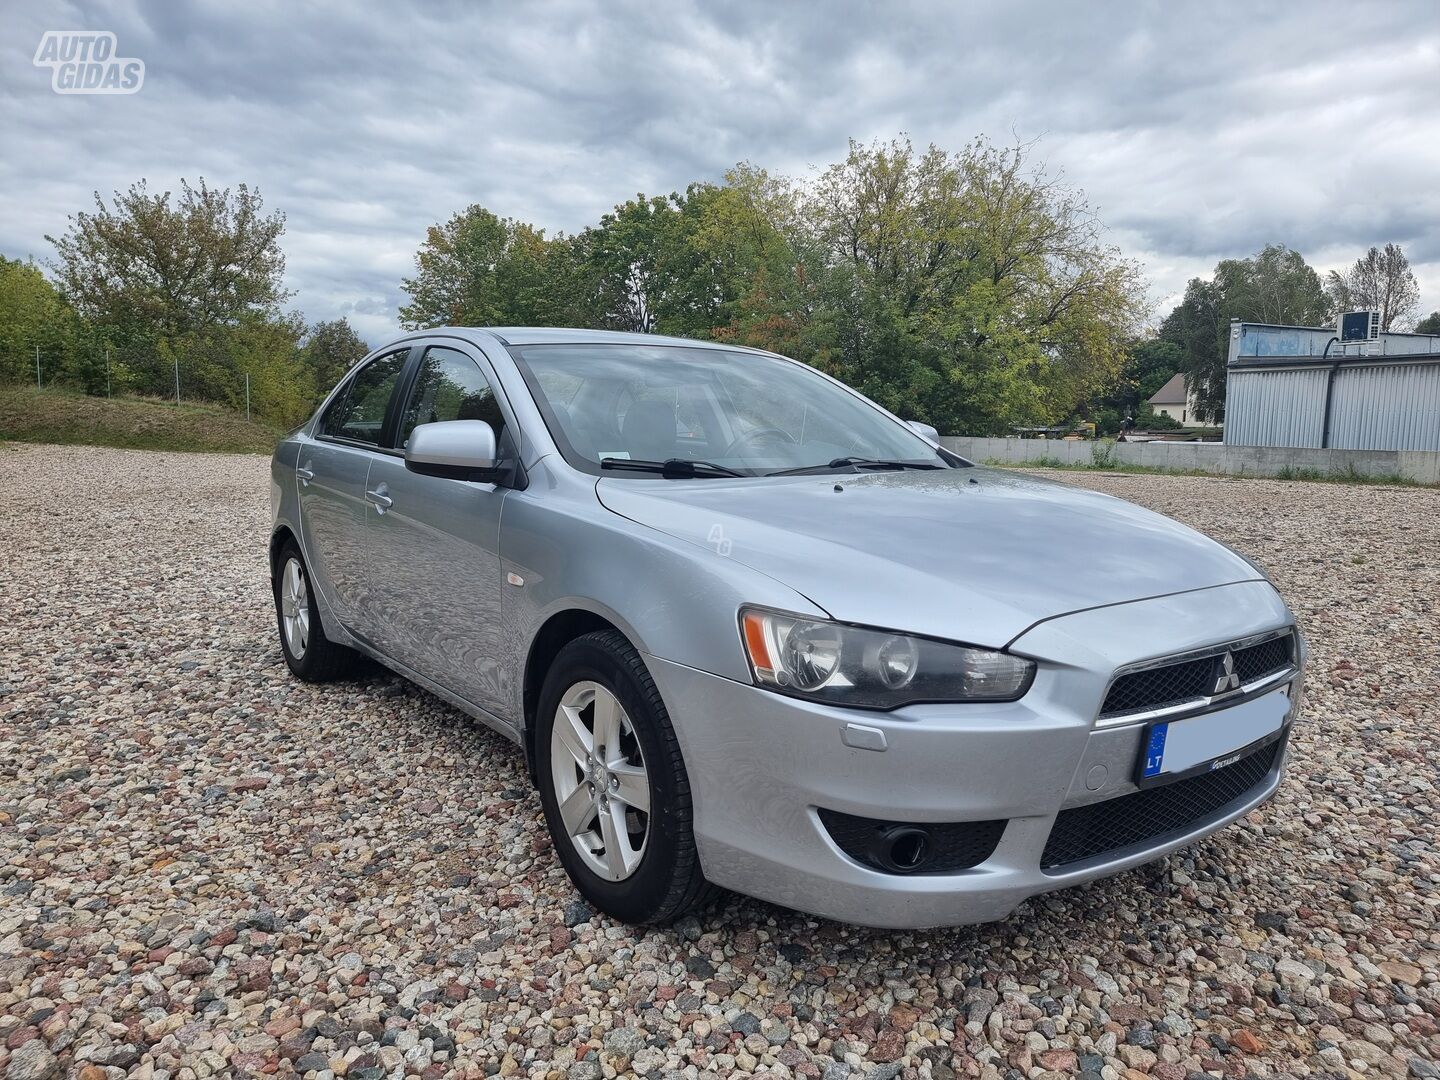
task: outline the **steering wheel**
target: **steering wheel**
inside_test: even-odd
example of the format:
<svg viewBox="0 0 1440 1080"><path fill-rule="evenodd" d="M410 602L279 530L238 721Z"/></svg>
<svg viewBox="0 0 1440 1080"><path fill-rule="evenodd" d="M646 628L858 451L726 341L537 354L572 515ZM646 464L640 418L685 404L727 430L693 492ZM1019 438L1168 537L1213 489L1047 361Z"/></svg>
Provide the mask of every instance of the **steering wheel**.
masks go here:
<svg viewBox="0 0 1440 1080"><path fill-rule="evenodd" d="M749 443L771 438L781 440L792 445L797 445L797 440L788 432L782 429L774 427L764 427L755 429L740 435L724 448L720 456L724 458L731 457L738 448Z"/></svg>

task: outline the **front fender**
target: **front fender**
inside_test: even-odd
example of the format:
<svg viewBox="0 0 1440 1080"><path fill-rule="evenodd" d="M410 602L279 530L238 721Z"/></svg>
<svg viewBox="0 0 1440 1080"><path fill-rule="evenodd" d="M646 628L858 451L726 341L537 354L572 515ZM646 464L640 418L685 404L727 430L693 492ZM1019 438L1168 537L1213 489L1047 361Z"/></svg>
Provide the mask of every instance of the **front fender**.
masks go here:
<svg viewBox="0 0 1440 1080"><path fill-rule="evenodd" d="M681 540L617 515L601 505L594 491L594 478L549 466L553 458L536 463L528 490L508 492L501 524L501 570L506 576L501 639L512 719L523 718L523 673L534 637L549 618L565 610L585 610L612 622L643 653L737 681L751 681L740 637L737 610L748 603L824 617L828 614L804 596L780 582L713 550Z"/></svg>

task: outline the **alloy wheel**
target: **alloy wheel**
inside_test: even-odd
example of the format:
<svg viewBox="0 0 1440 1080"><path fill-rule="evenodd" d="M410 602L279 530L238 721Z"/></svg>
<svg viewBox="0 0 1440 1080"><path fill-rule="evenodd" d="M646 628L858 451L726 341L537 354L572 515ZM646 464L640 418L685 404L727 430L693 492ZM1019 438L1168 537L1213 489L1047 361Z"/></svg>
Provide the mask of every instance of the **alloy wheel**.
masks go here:
<svg viewBox="0 0 1440 1080"><path fill-rule="evenodd" d="M633 875L643 857L650 826L650 785L643 755L630 718L616 696L597 682L583 680L572 685L561 698L551 729L551 773L559 814L569 839L588 867L607 881L621 881Z"/></svg>
<svg viewBox="0 0 1440 1080"><path fill-rule="evenodd" d="M283 632L288 650L297 661L303 659L309 642L310 626L310 612L307 581L302 566L297 558L288 559L282 572L280 595Z"/></svg>

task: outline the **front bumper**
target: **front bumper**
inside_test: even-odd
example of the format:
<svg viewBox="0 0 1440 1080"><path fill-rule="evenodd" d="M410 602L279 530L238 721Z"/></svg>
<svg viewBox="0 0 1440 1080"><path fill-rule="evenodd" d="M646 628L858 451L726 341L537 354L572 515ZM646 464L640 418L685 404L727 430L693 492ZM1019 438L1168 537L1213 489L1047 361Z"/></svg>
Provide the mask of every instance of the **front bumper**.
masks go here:
<svg viewBox="0 0 1440 1080"><path fill-rule="evenodd" d="M1253 786L1186 826L1091 859L1043 869L1045 847L1061 811L1134 794L1133 768L1141 749L1143 724L1096 729L1095 716L1112 671L1125 663L1286 625L1291 619L1270 585L1258 582L1076 614L1039 625L1011 647L1040 661L1035 684L1023 700L999 705L926 705L885 713L829 707L783 696L647 655L647 662L671 714L684 754L695 805L694 828L704 871L714 883L798 910L861 925L911 929L1001 920L1027 897L1129 869L1206 835L1269 799L1279 786L1285 758L1283 739L1268 770ZM994 852L973 868L943 873L896 874L870 868L844 852L819 818L822 809L869 818L919 823L1006 821Z"/></svg>

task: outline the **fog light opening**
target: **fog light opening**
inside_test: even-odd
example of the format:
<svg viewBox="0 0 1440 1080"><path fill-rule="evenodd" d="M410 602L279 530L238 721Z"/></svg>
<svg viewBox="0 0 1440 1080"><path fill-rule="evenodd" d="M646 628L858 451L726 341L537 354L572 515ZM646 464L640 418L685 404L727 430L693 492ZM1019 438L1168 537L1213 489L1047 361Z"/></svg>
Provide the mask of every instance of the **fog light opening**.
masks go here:
<svg viewBox="0 0 1440 1080"><path fill-rule="evenodd" d="M883 848L886 862L897 872L913 872L920 869L929 858L931 845L928 832L922 829L910 827L899 827L887 831Z"/></svg>

